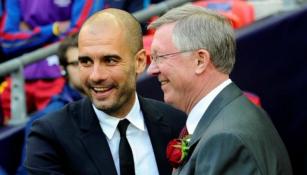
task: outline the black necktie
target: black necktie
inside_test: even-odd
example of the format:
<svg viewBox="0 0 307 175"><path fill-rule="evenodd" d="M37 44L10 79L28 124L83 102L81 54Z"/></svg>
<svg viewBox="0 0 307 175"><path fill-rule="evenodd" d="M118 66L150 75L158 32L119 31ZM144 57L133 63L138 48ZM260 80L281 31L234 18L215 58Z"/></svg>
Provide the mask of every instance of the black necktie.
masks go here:
<svg viewBox="0 0 307 175"><path fill-rule="evenodd" d="M119 154L120 170L120 174L123 175L134 175L135 173L133 157L132 151L128 141L126 137L126 131L129 124L130 124L128 120L126 119L122 120L121 120L118 125L118 129L121 137L119 147Z"/></svg>

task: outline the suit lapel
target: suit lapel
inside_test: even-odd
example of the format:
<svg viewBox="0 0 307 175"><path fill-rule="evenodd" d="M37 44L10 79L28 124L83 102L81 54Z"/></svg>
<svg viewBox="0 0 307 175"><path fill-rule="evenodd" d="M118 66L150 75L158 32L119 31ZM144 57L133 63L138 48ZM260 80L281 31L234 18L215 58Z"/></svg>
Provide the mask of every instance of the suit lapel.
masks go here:
<svg viewBox="0 0 307 175"><path fill-rule="evenodd" d="M157 165L158 166L159 174L166 174L166 172L170 172L170 166L169 166L165 155L166 153L166 146L168 142L169 138L167 138L171 135L171 131L167 123L163 122L162 118L163 118L162 114L160 113L158 109L154 108L151 103L150 103L145 99L141 97L139 97L140 104L141 108L144 118L147 129L150 137L154 152Z"/></svg>
<svg viewBox="0 0 307 175"><path fill-rule="evenodd" d="M209 106L207 110L202 117L197 126L192 136L190 144L191 147L194 148L202 136L205 131L206 131L210 124L215 118L218 113L228 104L236 98L241 95L242 95L242 91L233 83L231 83L222 90L216 97Z"/></svg>
<svg viewBox="0 0 307 175"><path fill-rule="evenodd" d="M115 175L117 174L116 170L110 149L106 139L106 137L102 131L97 117L94 111L91 103L89 99L87 99L83 101L81 113L81 122L80 126L81 130L80 139L89 155L93 161L100 173L101 174Z"/></svg>

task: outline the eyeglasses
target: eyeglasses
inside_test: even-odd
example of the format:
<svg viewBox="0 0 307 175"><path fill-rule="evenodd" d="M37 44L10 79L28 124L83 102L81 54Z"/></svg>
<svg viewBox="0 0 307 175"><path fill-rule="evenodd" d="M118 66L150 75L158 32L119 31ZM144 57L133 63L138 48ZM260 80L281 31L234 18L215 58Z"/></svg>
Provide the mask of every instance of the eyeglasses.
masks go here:
<svg viewBox="0 0 307 175"><path fill-rule="evenodd" d="M187 51L183 51L171 53L166 54L162 55L150 55L150 57L151 61L152 61L158 64L159 63L163 60L168 58L170 56L174 56L178 54L189 52L195 51L193 50L189 50Z"/></svg>
<svg viewBox="0 0 307 175"><path fill-rule="evenodd" d="M67 63L67 66L72 65L73 67L77 67L79 65L79 61L78 60L76 61L72 61Z"/></svg>

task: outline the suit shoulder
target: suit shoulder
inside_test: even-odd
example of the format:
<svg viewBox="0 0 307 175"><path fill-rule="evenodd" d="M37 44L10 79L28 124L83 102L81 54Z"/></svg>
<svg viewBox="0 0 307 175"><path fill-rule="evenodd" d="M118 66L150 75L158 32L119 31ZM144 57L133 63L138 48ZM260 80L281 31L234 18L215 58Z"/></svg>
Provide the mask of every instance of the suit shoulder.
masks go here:
<svg viewBox="0 0 307 175"><path fill-rule="evenodd" d="M148 105L150 105L153 109L158 111L159 113L166 114L171 117L173 116L178 117L186 117L186 114L184 112L177 109L163 102L152 99L146 98L141 98L143 99L145 104Z"/></svg>
<svg viewBox="0 0 307 175"><path fill-rule="evenodd" d="M62 123L68 120L70 120L74 117L79 113L81 109L82 103L84 103L84 100L81 100L67 104L61 108L60 108L45 115L38 119L36 120L42 122L46 122L50 124Z"/></svg>

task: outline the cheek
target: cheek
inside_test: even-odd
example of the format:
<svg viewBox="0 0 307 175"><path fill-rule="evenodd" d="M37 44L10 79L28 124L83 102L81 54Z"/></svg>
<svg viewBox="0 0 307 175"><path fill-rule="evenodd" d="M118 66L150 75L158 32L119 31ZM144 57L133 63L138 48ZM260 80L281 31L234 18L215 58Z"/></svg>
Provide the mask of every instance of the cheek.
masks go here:
<svg viewBox="0 0 307 175"><path fill-rule="evenodd" d="M79 83L81 80L81 76L80 78L79 73L75 73L73 77L72 75L72 78L75 83Z"/></svg>
<svg viewBox="0 0 307 175"><path fill-rule="evenodd" d="M127 66L127 64L123 65L121 65L117 67L113 67L110 71L109 73L112 78L112 79L116 80L120 82L130 82L134 80L136 75L135 67L133 66Z"/></svg>
<svg viewBox="0 0 307 175"><path fill-rule="evenodd" d="M70 67L72 68L68 67L67 70L69 75L74 76L79 76L79 71L80 71L78 67Z"/></svg>
<svg viewBox="0 0 307 175"><path fill-rule="evenodd" d="M175 74L176 70L177 72L176 67L175 69L172 65L164 64L166 65L161 64L163 65L159 65L158 70L159 68L159 71L162 76L170 77L174 76L171 74Z"/></svg>
<svg viewBox="0 0 307 175"><path fill-rule="evenodd" d="M89 75L89 71L83 68L79 68L81 69L78 71L79 78L80 76L80 81L83 82L84 82L88 79Z"/></svg>
<svg viewBox="0 0 307 175"><path fill-rule="evenodd" d="M182 95L190 91L190 86L193 86L193 81L191 79L192 77L188 74L190 73L183 71L185 70L181 70L171 71L171 69L168 73L167 77L170 81L170 82L177 94L178 95Z"/></svg>
<svg viewBox="0 0 307 175"><path fill-rule="evenodd" d="M182 76L182 73L184 76L184 72L177 67L179 66L169 65L163 65L165 66L161 66L160 69L161 75L168 79L169 79L172 84L180 84Z"/></svg>

